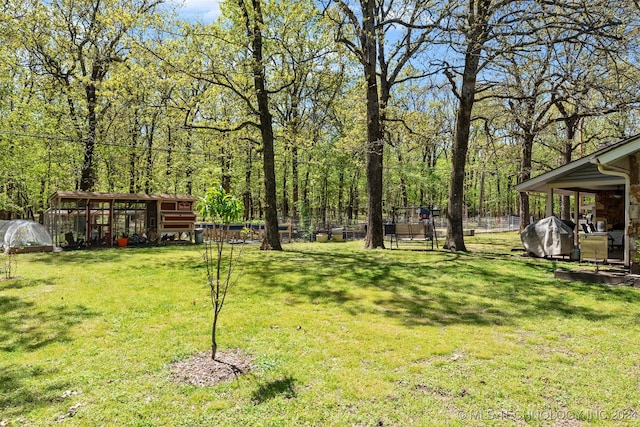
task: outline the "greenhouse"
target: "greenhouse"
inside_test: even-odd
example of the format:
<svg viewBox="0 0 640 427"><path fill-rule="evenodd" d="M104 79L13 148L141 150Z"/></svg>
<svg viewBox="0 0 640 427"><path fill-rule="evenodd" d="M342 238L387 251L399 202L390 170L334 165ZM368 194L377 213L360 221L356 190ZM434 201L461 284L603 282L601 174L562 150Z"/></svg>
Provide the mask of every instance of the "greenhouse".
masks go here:
<svg viewBox="0 0 640 427"><path fill-rule="evenodd" d="M33 221L18 219L19 220L0 221L0 242L5 253L12 253L49 251L53 251L53 243L49 234L43 225Z"/></svg>

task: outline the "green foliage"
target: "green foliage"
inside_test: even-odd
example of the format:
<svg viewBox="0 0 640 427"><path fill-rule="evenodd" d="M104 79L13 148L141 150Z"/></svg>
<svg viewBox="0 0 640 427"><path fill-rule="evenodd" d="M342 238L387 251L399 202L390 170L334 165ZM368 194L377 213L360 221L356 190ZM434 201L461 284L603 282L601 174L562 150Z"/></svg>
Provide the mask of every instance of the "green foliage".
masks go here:
<svg viewBox="0 0 640 427"><path fill-rule="evenodd" d="M211 334L212 348L212 359L215 359L217 350L217 333L219 316L224 306L228 292L232 284L232 278L236 264L237 264L243 251L236 252L233 244L228 252L224 250L225 244L230 238L228 225L241 219L244 208L240 201L226 192L222 186L210 188L203 197L199 198L198 209L205 220L213 221L214 225L221 224L220 228L214 226L214 234L211 239L204 242L205 251L203 255L205 263L208 284L210 289L210 296L213 312L213 317Z"/></svg>
<svg viewBox="0 0 640 427"><path fill-rule="evenodd" d="M0 13L1 22L11 23L0 28L0 195L0 207L19 213L42 212L51 192L78 188L91 126L95 125L96 146L93 154L97 191L203 194L211 182L223 182L232 194L242 195L249 219L259 219L264 207L262 156L255 101L251 95L253 83L248 36L237 1L221 2L222 16L212 23L184 22L160 9L158 2L110 0L101 2L63 0L59 2L10 2ZM575 146L574 156L591 153L599 144L636 133L640 127L637 108L638 74L636 63L638 40L637 8L629 2L590 1L591 12L563 1L523 23L513 14L513 25L498 33L508 40L511 28L529 28L517 38L533 35L528 29L547 28L547 40L527 40L526 45L502 53L498 39L491 46L492 58L503 58L487 67L474 113L471 150L491 150L493 157L468 156L465 202L470 211L510 212L516 209L515 183L520 166L518 122L528 117L525 107L532 101L541 124L530 123L537 136L533 154L534 174L559 165L565 127L556 108L548 108L549 101L561 99L569 115L586 114L582 126L583 145ZM264 62L273 123L279 216L305 218L312 229L323 218L330 222L346 221L347 211L355 210L352 221L366 218L365 148L366 132L364 88L359 63L340 39L357 40L355 30L337 19L336 2L321 11L315 1L261 1L264 17ZM457 82L462 50L428 42L397 76L390 102L384 109L389 138L384 160L385 206L402 204L405 190L408 204L447 203L456 97L442 88ZM414 36L434 23L450 30L447 44L463 39L460 26L452 21L465 14L447 13L440 23L437 12L463 3L414 2L388 3L378 9L388 15L379 31L388 24L394 28L385 39L388 70L378 70L378 78L391 77L403 54L401 33L407 29ZM589 15L603 23L615 13L616 28L602 27L603 40L589 33ZM90 117L86 90L96 86L96 121ZM553 49L544 46L556 32L566 33L567 42ZM580 43L570 36L571 20L585 24ZM398 23L410 15L425 18L417 26ZM537 81L542 81L538 97L527 96ZM550 52L557 52L547 68L542 60ZM523 2L533 8L545 7L541 3ZM562 21L551 26L537 19ZM566 15L557 12L569 7L572 12ZM479 183L484 168L485 186ZM440 68L452 66L448 75Z"/></svg>
<svg viewBox="0 0 640 427"><path fill-rule="evenodd" d="M227 225L239 221L242 217L244 207L241 201L230 194L228 195L222 186L212 187L206 192L205 196L200 197L197 208L205 220L213 221L215 223Z"/></svg>

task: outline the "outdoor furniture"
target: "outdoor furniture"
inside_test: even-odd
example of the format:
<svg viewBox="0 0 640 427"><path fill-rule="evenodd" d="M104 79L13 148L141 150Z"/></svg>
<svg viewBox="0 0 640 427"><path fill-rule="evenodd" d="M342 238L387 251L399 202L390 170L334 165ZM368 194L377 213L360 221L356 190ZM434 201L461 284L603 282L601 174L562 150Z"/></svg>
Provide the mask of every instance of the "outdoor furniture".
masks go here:
<svg viewBox="0 0 640 427"><path fill-rule="evenodd" d="M580 234L580 250L581 248L580 256L581 256L580 260L588 259L601 260L605 261L608 259L609 237L608 233L604 232L591 232L593 233Z"/></svg>
<svg viewBox="0 0 640 427"><path fill-rule="evenodd" d="M622 247L624 244L624 230L613 230L609 232L608 233L610 237L610 245L613 247Z"/></svg>
<svg viewBox="0 0 640 427"><path fill-rule="evenodd" d="M284 242L284 236L287 235L288 243L291 243L292 239L292 224L290 223L288 224L281 224L278 226L278 230L281 243L282 242Z"/></svg>
<svg viewBox="0 0 640 427"><path fill-rule="evenodd" d="M343 242L345 241L344 236L344 229L342 228L333 228L331 231L331 241L336 242Z"/></svg>
<svg viewBox="0 0 640 427"><path fill-rule="evenodd" d="M384 224L384 234L389 237L390 249L393 249L394 241L396 248L399 248L399 243L408 244L413 243L424 244L426 249L429 249L429 243L430 245L430 249L433 250L433 243L435 235L435 231L431 225L427 223L413 223L399 224Z"/></svg>

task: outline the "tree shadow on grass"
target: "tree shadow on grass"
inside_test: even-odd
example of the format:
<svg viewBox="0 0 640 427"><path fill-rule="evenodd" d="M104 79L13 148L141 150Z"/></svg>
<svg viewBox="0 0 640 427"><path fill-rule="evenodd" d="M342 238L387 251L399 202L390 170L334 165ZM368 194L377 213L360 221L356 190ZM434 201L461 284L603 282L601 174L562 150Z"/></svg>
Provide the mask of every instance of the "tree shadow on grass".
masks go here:
<svg viewBox="0 0 640 427"><path fill-rule="evenodd" d="M0 296L0 350L9 352L20 351L33 351L53 343L70 342L69 332L70 328L97 314L82 305L68 306L40 307L33 303L11 296Z"/></svg>
<svg viewBox="0 0 640 427"><path fill-rule="evenodd" d="M30 287L43 286L51 286L56 283L51 279L25 279L19 276L11 279L5 280L0 280L0 291L6 290L17 289L21 289Z"/></svg>
<svg viewBox="0 0 640 427"><path fill-rule="evenodd" d="M12 364L0 367L0 420L10 419L14 417L23 416L34 408L47 406L56 403L64 398L64 392L70 389L71 385L58 379L49 381L48 378L54 378L59 371L48 367Z"/></svg>
<svg viewBox="0 0 640 427"><path fill-rule="evenodd" d="M98 248L69 251L29 254L29 262L60 265L71 264L117 263L126 259L134 255L143 257L170 252L174 254L189 253L194 249L189 245L184 246L148 246L120 248Z"/></svg>
<svg viewBox="0 0 640 427"><path fill-rule="evenodd" d="M268 382L265 384L260 385L258 389L252 393L252 401L257 405L277 397L281 396L287 399L291 399L296 397L297 393L295 389L295 379L289 376Z"/></svg>
<svg viewBox="0 0 640 427"><path fill-rule="evenodd" d="M315 303L336 304L352 314L375 313L402 320L406 325L444 325L463 324L486 325L509 325L522 318L540 318L548 316L579 317L591 321L600 321L615 317L617 313L598 309L596 302L601 300L640 303L640 293L632 289L613 289L591 284L562 282L553 279L554 265L524 261L509 255L436 251L412 254L401 251L358 251L335 248L331 251L296 250L261 257L258 268L247 268L246 273L263 285L248 290L271 298L276 289ZM588 298L592 303L577 302L577 295ZM363 296L362 290L372 291Z"/></svg>
<svg viewBox="0 0 640 427"><path fill-rule="evenodd" d="M66 264L91 264L107 262L111 263L120 261L131 255L131 251L135 250L142 254L151 249L149 248L133 248L129 249L103 248L87 249L72 251L55 252L49 253L32 254L28 262L47 264L63 265Z"/></svg>
<svg viewBox="0 0 640 427"><path fill-rule="evenodd" d="M72 327L97 314L82 306L64 306L42 307L14 296L0 296L0 352L19 354L38 350L54 343L71 342L70 331ZM55 378L58 370L49 366L38 366L22 363L14 364L10 363L0 366L0 414L6 417L23 415L33 408L52 404L61 397L64 391L69 389L70 385Z"/></svg>

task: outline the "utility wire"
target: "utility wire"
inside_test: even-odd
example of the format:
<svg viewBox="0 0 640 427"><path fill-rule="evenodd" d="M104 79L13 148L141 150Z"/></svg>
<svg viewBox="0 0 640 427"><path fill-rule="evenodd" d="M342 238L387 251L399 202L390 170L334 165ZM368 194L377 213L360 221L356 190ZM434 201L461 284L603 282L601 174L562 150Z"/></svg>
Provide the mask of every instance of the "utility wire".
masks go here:
<svg viewBox="0 0 640 427"><path fill-rule="evenodd" d="M33 134L9 131L0 131L0 135L5 135L17 137L23 137L47 140L54 140L70 142L82 144L84 142L79 139L70 137L58 136L46 134ZM212 156L214 155L210 152L188 150L181 148L173 148L151 147L152 151L179 153L194 155ZM106 146L124 148L135 150L143 147L132 147L132 146L120 143L108 142L100 142L99 145ZM150 148L145 147L145 150Z"/></svg>

